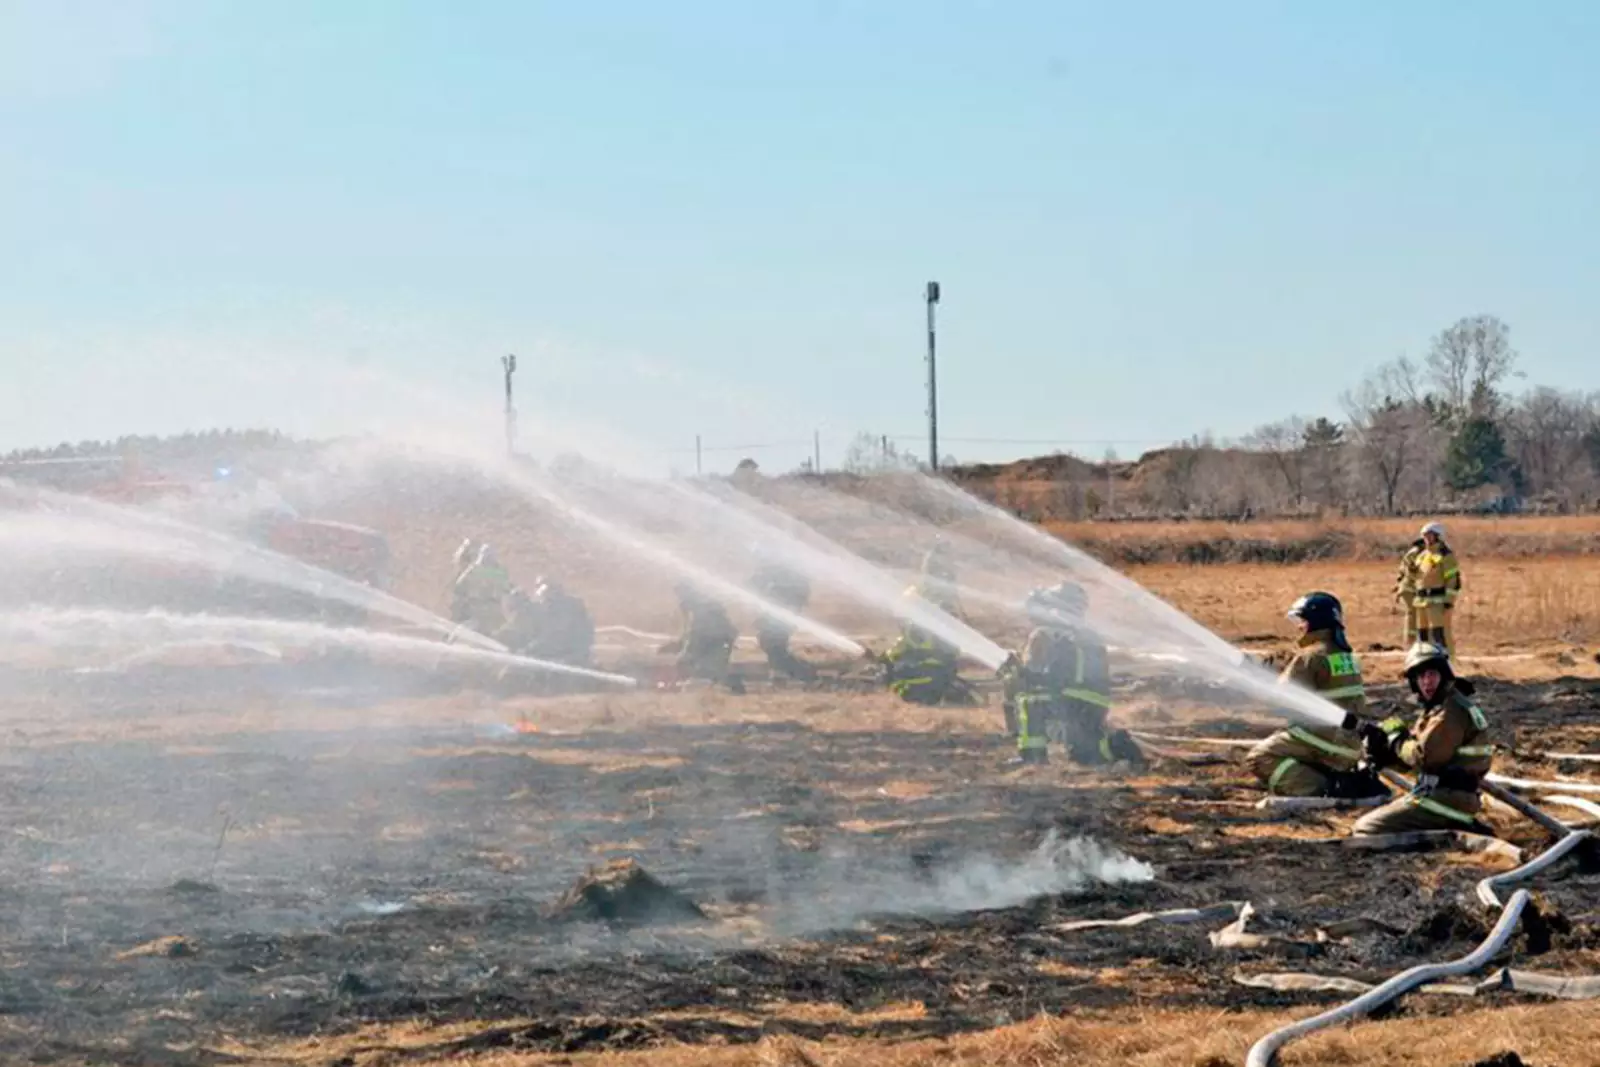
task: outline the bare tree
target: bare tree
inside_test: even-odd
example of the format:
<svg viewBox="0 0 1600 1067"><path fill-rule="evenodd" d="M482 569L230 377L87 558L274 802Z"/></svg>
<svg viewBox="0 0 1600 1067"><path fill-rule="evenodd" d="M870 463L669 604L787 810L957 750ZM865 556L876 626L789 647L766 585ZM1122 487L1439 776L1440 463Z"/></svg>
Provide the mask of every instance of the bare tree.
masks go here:
<svg viewBox="0 0 1600 1067"><path fill-rule="evenodd" d="M1346 445L1344 427L1324 417L1320 417L1306 425L1303 435L1304 448L1308 462L1307 471L1318 503L1327 508L1341 503L1343 464Z"/></svg>
<svg viewBox="0 0 1600 1067"><path fill-rule="evenodd" d="M1348 416L1348 430L1360 471L1374 478L1383 497L1383 510L1391 515L1395 512L1402 481L1412 466L1426 457L1425 439L1430 416L1420 402L1420 380L1415 366L1403 357L1375 370L1354 389L1343 396L1342 402Z"/></svg>
<svg viewBox="0 0 1600 1067"><path fill-rule="evenodd" d="M1461 419L1474 412L1474 401L1486 402L1496 395L1501 384L1513 372L1518 355L1511 345L1509 327L1494 315L1479 315L1460 319L1435 337L1426 361L1427 377L1453 416Z"/></svg>
<svg viewBox="0 0 1600 1067"><path fill-rule="evenodd" d="M1508 450L1530 494L1554 497L1565 503L1586 490L1588 483L1586 433L1593 423L1594 412L1591 400L1577 394L1567 394L1551 388L1538 388L1523 397L1507 418Z"/></svg>
<svg viewBox="0 0 1600 1067"><path fill-rule="evenodd" d="M860 431L853 437L844 457L842 468L846 472L859 475L883 471L910 469L916 466L915 459L902 453L890 438Z"/></svg>
<svg viewBox="0 0 1600 1067"><path fill-rule="evenodd" d="M1291 507L1299 507L1304 501L1307 458L1305 446L1306 421L1296 415L1286 419L1259 427L1244 439L1245 447L1269 456L1274 467L1283 478Z"/></svg>

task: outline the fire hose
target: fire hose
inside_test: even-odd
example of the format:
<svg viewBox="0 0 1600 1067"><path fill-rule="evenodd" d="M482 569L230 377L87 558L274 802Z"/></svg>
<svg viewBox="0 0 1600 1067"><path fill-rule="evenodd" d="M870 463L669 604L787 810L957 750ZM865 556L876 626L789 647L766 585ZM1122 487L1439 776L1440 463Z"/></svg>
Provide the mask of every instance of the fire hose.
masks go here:
<svg viewBox="0 0 1600 1067"><path fill-rule="evenodd" d="M1313 1017L1283 1027L1264 1036L1249 1051L1245 1067L1274 1067L1280 1050L1294 1040L1324 1028L1370 1014L1401 995L1424 984L1481 970L1508 943L1531 897L1526 890L1517 890L1503 905L1498 894L1502 887L1529 878L1548 868L1594 837L1585 831L1573 831L1519 797L1485 783L1485 791L1510 804L1544 828L1557 827L1558 840L1544 852L1519 868L1483 879L1476 887L1478 899L1487 907L1500 909L1500 917L1486 939L1471 953L1456 960L1412 967L1344 1004ZM1384 775L1397 785L1405 781L1397 776Z"/></svg>

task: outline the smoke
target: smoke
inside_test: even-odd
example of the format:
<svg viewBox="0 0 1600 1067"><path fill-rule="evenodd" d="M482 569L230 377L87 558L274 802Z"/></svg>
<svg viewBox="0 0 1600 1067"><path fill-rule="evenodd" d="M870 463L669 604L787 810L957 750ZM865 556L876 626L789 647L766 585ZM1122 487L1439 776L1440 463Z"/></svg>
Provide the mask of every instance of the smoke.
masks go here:
<svg viewBox="0 0 1600 1067"><path fill-rule="evenodd" d="M821 869L780 889L782 899L771 922L783 934L793 935L841 929L872 918L903 917L937 917L1020 906L1040 898L1082 893L1097 887L1151 882L1156 874L1150 865L1088 837L1063 837L1052 828L1032 851L1019 858L1004 858L981 852L929 870L918 870L908 862L892 866L885 857L836 854L825 860Z"/></svg>

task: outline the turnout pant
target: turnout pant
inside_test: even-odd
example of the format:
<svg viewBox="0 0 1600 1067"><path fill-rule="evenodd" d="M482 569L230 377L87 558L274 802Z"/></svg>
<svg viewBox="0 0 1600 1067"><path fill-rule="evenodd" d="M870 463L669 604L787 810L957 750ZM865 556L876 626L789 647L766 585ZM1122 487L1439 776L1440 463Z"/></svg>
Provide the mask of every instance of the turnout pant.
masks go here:
<svg viewBox="0 0 1600 1067"><path fill-rule="evenodd" d="M1297 725L1273 734L1249 750L1245 763L1273 795L1292 797L1330 796L1333 775L1351 772L1360 758L1360 741L1355 734L1337 729Z"/></svg>
<svg viewBox="0 0 1600 1067"><path fill-rule="evenodd" d="M1412 597L1401 597L1399 601L1402 609L1403 619L1403 626L1402 649L1408 649L1417 642L1419 635L1419 628L1417 618L1417 608Z"/></svg>
<svg viewBox="0 0 1600 1067"><path fill-rule="evenodd" d="M1420 831L1453 830L1492 834L1476 817L1481 810L1481 798L1477 792L1436 789L1426 796L1408 794L1362 816L1353 826L1352 833L1359 835L1378 835Z"/></svg>
<svg viewBox="0 0 1600 1067"><path fill-rule="evenodd" d="M1087 765L1105 764L1123 760L1139 764L1144 762L1143 753L1125 730L1108 731L1106 725L1106 708L1084 701L1023 694L1015 700L1015 723L1019 754L1044 753L1050 741L1064 747L1074 762Z"/></svg>
<svg viewBox="0 0 1600 1067"><path fill-rule="evenodd" d="M789 646L793 629L775 620L762 620L757 626L756 634L758 645L765 656L772 671L800 681L809 681L815 678L815 671L810 665L793 654Z"/></svg>
<svg viewBox="0 0 1600 1067"><path fill-rule="evenodd" d="M1453 660L1455 656L1451 618L1453 609L1451 605L1440 602L1418 602L1415 607L1415 624L1420 639L1442 645Z"/></svg>
<svg viewBox="0 0 1600 1067"><path fill-rule="evenodd" d="M679 678L699 678L719 682L727 681L732 651L732 641L724 638L709 639L690 635L676 662Z"/></svg>

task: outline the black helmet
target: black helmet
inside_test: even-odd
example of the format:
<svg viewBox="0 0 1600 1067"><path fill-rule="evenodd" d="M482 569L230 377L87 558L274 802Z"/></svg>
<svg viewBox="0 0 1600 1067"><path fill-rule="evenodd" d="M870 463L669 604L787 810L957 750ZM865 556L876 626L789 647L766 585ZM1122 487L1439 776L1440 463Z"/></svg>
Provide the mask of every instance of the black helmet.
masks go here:
<svg viewBox="0 0 1600 1067"><path fill-rule="evenodd" d="M1326 630L1342 630L1344 626L1342 606L1338 599L1331 594L1319 591L1306 594L1296 600L1286 613L1287 617L1303 621L1311 631Z"/></svg>
<svg viewBox="0 0 1600 1067"><path fill-rule="evenodd" d="M1443 647L1432 642L1420 641L1412 646L1408 651L1404 662L1404 676L1413 692L1420 696L1418 685L1418 678L1423 671L1429 669L1438 670L1445 684L1457 680L1451 664L1448 651ZM1463 682L1459 682L1463 692L1470 692L1470 688ZM1441 693L1446 686L1441 686Z"/></svg>

